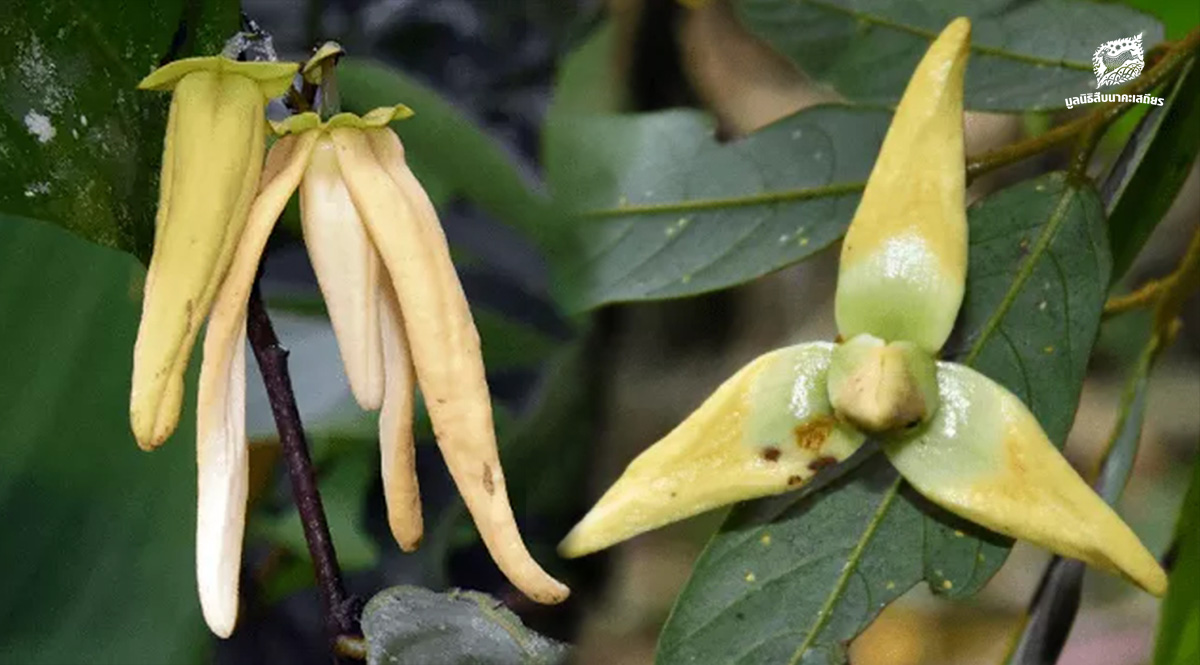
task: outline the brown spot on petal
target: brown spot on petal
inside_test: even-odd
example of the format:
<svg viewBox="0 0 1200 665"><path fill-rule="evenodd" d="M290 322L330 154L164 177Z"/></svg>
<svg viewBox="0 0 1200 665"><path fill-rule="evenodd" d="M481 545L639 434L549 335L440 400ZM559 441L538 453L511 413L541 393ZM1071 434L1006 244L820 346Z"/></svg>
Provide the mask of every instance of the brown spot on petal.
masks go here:
<svg viewBox="0 0 1200 665"><path fill-rule="evenodd" d="M483 486L488 495L493 495L495 490L495 485L492 470L489 464L485 463L483 473Z"/></svg>
<svg viewBox="0 0 1200 665"><path fill-rule="evenodd" d="M798 475L793 475L788 477L787 482L787 486L795 486L803 483L805 479Z"/></svg>
<svg viewBox="0 0 1200 665"><path fill-rule="evenodd" d="M817 472L823 469L836 464L838 462L835 458L828 456L822 456L813 460L808 464L808 468L813 471Z"/></svg>
<svg viewBox="0 0 1200 665"><path fill-rule="evenodd" d="M819 450L827 439L835 424L835 420L830 416L825 415L815 417L806 422L794 427L794 436L797 446L806 450Z"/></svg>
<svg viewBox="0 0 1200 665"><path fill-rule="evenodd" d="M775 462L780 458L781 452L777 447L769 446L762 451L761 455L766 461Z"/></svg>

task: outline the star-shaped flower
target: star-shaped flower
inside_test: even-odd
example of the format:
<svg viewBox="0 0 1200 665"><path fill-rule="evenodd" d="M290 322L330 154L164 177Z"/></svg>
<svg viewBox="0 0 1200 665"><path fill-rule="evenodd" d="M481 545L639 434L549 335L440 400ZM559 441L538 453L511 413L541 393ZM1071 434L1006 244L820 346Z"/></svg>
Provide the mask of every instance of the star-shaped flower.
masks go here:
<svg viewBox="0 0 1200 665"><path fill-rule="evenodd" d="M559 551L566 556L582 556L659 526L726 504L784 492L803 484L822 468L846 459L871 435L877 437L893 465L915 489L936 504L988 528L1123 575L1157 596L1166 592L1166 574L1136 536L1066 462L1021 400L991 379L963 365L934 360L950 332L963 299L967 261L962 95L970 32L969 21L959 17L945 28L921 60L898 106L842 248L835 306L841 344L807 343L764 354L730 378L675 430L641 454L563 541Z"/></svg>

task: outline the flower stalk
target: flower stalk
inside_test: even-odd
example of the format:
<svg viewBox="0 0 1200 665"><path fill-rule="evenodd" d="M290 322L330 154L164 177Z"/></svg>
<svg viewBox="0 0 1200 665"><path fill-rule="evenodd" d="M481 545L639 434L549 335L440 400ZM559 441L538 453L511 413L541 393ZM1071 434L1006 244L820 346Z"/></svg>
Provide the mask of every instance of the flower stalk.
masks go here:
<svg viewBox="0 0 1200 665"><path fill-rule="evenodd" d="M287 364L288 351L279 343L256 283L250 295L247 320L247 336L261 372L283 451L283 456L313 567L331 646L336 647L341 637L359 635L357 611L345 590L337 557L317 485L313 466L301 419L295 399Z"/></svg>

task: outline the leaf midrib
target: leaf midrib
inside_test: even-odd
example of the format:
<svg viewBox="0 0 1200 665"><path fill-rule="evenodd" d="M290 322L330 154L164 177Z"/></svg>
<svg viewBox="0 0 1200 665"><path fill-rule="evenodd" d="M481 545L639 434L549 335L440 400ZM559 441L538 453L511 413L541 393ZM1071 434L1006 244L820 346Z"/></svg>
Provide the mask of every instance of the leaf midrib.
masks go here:
<svg viewBox="0 0 1200 665"><path fill-rule="evenodd" d="M603 208L582 212L581 217L589 219L603 219L628 216L707 211L814 199L841 196L858 192L864 189L866 182L860 181L787 189L730 197L686 200L658 203L628 204L613 208Z"/></svg>
<svg viewBox="0 0 1200 665"><path fill-rule="evenodd" d="M937 31L932 31L896 21L886 17L845 7L821 0L798 0L819 9L849 16L863 22L921 37L932 42L938 35ZM1091 62L1084 63L1061 59L1053 59L1021 54L1001 48L981 45L972 43L969 48L971 52L1028 64L1056 67L1074 70L1092 72Z"/></svg>
<svg viewBox="0 0 1200 665"><path fill-rule="evenodd" d="M788 665L796 665L823 630L834 612L834 606L841 597L850 578L855 572L869 543L873 540L874 534L888 513L897 495L903 481L902 477L897 477L884 496L855 547L848 557L842 572L806 635L804 640L789 659Z"/></svg>

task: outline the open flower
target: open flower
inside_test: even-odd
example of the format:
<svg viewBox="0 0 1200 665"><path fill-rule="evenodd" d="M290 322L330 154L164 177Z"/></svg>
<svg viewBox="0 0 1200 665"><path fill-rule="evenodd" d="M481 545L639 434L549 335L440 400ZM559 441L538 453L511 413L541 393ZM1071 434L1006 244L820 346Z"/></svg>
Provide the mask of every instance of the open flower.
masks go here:
<svg viewBox="0 0 1200 665"><path fill-rule="evenodd" d="M139 446L148 450L161 444L176 428L183 395L183 379L196 335L231 261L258 186L264 151L264 110L267 99L283 94L299 68L296 64L236 62L221 56L178 60L156 70L139 83L141 89L173 91L163 153L154 249L145 284L143 310L134 355L130 411L132 429Z"/></svg>
<svg viewBox="0 0 1200 665"><path fill-rule="evenodd" d="M1065 461L1022 401L989 378L965 366L934 360L950 333L964 294L967 252L962 112L963 77L968 54L970 23L961 17L946 26L919 64L899 104L843 245L835 305L841 344L807 343L762 355L728 380L677 428L640 455L559 546L563 556L582 556L653 528L729 503L785 492L801 485L823 467L845 460L871 434L879 437L892 464L917 491L946 509L1000 533L1030 541L1058 553L1125 576L1157 596L1166 592L1166 574L1132 531Z"/></svg>
<svg viewBox="0 0 1200 665"><path fill-rule="evenodd" d="M202 605L207 622L218 635L229 635L236 620L238 571L244 522L248 467L244 423L246 305L261 255L275 222L293 192L299 187L304 234L355 398L366 409L382 408L379 423L383 481L391 531L403 549L413 550L421 540L422 528L412 428L414 385L420 384L442 454L493 559L515 586L537 602L554 603L565 599L569 590L542 570L524 546L512 513L499 460L479 339L432 203L406 164L402 142L386 124L411 113L406 107L380 108L361 117L344 113L323 122L312 112L294 116L275 128L282 136L269 150L259 191L227 276L215 300L205 339L200 381L197 436L199 477L197 568Z"/></svg>

